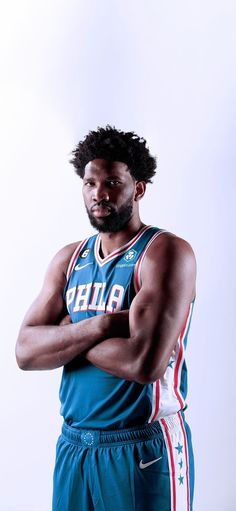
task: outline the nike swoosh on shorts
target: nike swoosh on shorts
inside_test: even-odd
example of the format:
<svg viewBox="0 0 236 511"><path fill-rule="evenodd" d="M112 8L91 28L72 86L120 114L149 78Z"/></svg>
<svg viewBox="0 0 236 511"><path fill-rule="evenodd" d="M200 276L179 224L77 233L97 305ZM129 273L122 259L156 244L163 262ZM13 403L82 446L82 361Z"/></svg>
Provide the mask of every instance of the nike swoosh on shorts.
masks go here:
<svg viewBox="0 0 236 511"><path fill-rule="evenodd" d="M143 463L142 459L139 464L140 469L143 469L155 463L161 459L162 459L162 456L158 458L153 460L146 463Z"/></svg>

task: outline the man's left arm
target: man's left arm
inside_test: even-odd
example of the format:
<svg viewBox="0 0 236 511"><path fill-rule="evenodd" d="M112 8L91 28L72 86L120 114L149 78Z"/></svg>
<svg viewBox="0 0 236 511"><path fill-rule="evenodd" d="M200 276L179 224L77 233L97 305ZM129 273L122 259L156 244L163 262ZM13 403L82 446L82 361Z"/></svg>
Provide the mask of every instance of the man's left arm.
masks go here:
<svg viewBox="0 0 236 511"><path fill-rule="evenodd" d="M170 234L164 234L156 239L148 250L144 259L141 271L141 277L142 283L141 288L133 300L129 312L129 326L130 334L128 338L120 337L107 339L82 354L95 366L119 377L144 384L155 381L164 375L170 358L187 317L191 301L195 296L196 264L194 254L189 244L182 239Z"/></svg>

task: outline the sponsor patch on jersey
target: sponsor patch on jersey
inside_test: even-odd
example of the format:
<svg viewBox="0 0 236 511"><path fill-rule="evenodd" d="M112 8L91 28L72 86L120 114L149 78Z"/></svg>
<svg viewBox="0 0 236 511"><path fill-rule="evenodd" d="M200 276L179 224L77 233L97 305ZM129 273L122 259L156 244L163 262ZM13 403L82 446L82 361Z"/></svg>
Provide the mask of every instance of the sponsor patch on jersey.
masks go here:
<svg viewBox="0 0 236 511"><path fill-rule="evenodd" d="M134 259L137 253L134 249L130 249L125 255L124 257L125 261L130 261Z"/></svg>
<svg viewBox="0 0 236 511"><path fill-rule="evenodd" d="M116 264L116 268L122 268L133 267L135 266L135 262L133 263L128 263Z"/></svg>
<svg viewBox="0 0 236 511"><path fill-rule="evenodd" d="M85 249L81 254L80 252L80 257L84 259L89 255L90 249Z"/></svg>

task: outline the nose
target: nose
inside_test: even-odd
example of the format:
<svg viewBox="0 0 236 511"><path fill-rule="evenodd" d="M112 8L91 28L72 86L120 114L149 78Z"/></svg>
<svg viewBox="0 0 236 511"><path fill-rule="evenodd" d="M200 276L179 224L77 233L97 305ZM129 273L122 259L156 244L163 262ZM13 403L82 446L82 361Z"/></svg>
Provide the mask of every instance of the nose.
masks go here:
<svg viewBox="0 0 236 511"><path fill-rule="evenodd" d="M94 202L98 203L104 200L105 201L109 201L109 195L108 191L106 187L102 185L97 185L97 186L93 188L93 197L92 197Z"/></svg>

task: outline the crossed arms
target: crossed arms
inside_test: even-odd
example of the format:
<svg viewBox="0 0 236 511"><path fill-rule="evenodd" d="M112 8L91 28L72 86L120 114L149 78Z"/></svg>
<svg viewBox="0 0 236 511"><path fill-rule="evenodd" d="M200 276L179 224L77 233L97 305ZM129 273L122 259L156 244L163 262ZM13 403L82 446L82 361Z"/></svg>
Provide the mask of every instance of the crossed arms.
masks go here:
<svg viewBox="0 0 236 511"><path fill-rule="evenodd" d="M41 292L28 311L21 326L16 346L16 356L19 367L26 370L53 369L66 364L79 355L85 357L94 365L119 377L144 384L155 381L163 376L187 315L190 303L195 296L196 263L192 249L186 241L168 233L163 233L153 243L148 250L144 259L141 272L142 287L133 300L129 311L122 311L111 314L102 314L73 324L67 321L63 292L66 281L65 275L70 257L77 243L69 245L56 254L48 269Z"/></svg>

